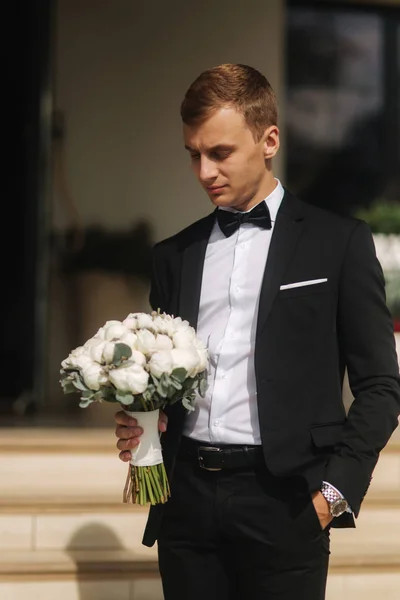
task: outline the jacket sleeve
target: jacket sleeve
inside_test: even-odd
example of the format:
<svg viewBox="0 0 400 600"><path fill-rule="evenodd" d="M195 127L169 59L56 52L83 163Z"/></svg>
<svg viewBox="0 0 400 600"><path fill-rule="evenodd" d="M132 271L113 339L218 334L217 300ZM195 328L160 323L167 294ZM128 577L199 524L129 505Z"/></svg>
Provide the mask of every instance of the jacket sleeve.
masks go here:
<svg viewBox="0 0 400 600"><path fill-rule="evenodd" d="M369 486L380 452L384 448L397 425L400 411L400 382L392 320L386 304L384 279L381 266L376 256L373 240L369 227L363 222L359 222L355 227L349 240L340 278L339 288L337 329L340 351L348 370L350 387L354 397L343 431L342 437L327 465L324 479L339 489L348 501L355 515L359 514L360 506Z"/></svg>

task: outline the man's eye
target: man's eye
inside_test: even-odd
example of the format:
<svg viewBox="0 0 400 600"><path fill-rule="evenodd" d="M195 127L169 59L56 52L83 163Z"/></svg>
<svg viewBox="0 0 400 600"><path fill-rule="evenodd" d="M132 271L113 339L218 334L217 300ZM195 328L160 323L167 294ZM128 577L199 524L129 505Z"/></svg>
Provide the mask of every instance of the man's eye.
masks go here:
<svg viewBox="0 0 400 600"><path fill-rule="evenodd" d="M200 156L199 154L190 154L191 160L197 160L201 157Z"/></svg>
<svg viewBox="0 0 400 600"><path fill-rule="evenodd" d="M230 151L222 151L224 152L219 152L214 154L213 157L215 160L219 160L220 161L225 159L229 157L231 153Z"/></svg>

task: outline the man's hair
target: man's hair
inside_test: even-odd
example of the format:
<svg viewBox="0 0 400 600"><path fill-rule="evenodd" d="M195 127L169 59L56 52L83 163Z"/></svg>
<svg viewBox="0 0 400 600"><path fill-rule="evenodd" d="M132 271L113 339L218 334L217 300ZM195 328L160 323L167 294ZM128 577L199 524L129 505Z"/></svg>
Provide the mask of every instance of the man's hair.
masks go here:
<svg viewBox="0 0 400 600"><path fill-rule="evenodd" d="M223 64L201 73L188 89L181 105L181 116L184 123L188 125L200 124L218 110L225 107L230 107L235 109L244 116L245 120L255 139L260 140L266 129L272 125L277 125L278 115L276 96L268 80L258 71L250 66L239 64Z"/></svg>

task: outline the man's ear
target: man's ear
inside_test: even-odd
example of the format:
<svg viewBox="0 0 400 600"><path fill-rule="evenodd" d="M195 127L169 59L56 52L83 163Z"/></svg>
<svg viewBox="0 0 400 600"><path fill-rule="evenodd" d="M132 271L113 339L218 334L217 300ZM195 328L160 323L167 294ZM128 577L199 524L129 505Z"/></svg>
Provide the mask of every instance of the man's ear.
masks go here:
<svg viewBox="0 0 400 600"><path fill-rule="evenodd" d="M279 130L277 126L273 125L266 129L263 138L263 146L264 156L265 160L269 160L273 158L277 153L279 149L280 145L279 134Z"/></svg>

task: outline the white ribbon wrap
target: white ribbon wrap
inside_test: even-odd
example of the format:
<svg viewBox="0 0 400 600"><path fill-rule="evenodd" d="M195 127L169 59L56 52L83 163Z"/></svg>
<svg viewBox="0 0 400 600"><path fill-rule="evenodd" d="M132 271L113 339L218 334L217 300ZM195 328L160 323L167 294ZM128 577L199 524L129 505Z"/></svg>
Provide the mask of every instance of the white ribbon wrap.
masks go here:
<svg viewBox="0 0 400 600"><path fill-rule="evenodd" d="M140 467L147 466L154 466L163 462L158 424L159 418L159 410L144 412L129 411L123 410L128 415L136 419L139 426L143 429L143 433L140 437L140 442L138 446L131 450L132 458L130 462L131 465Z"/></svg>

